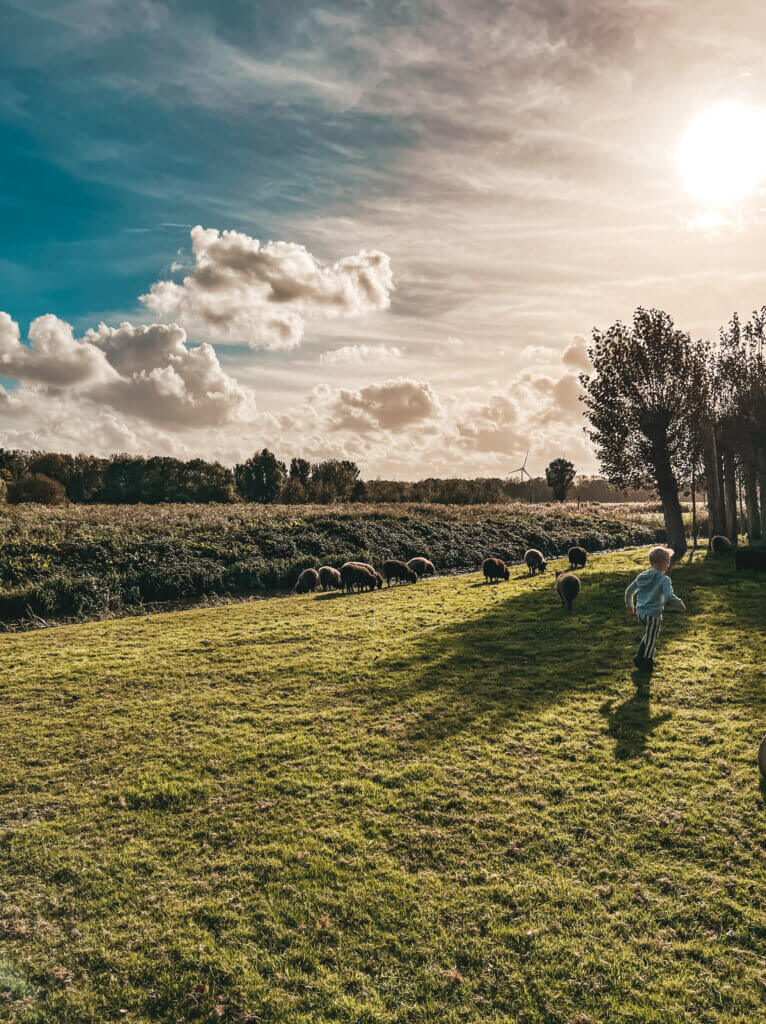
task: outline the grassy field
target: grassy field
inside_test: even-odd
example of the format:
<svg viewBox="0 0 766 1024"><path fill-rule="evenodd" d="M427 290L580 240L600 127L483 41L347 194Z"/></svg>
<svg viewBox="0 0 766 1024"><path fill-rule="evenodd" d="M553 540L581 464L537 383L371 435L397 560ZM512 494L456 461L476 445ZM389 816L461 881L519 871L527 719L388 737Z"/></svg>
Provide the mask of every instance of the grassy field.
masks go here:
<svg viewBox="0 0 766 1024"><path fill-rule="evenodd" d="M689 615L668 617L650 693L637 693L630 669L640 630L621 608L623 588L647 557L635 550L595 558L581 574L585 586L573 616L555 601L551 575L488 586L472 575L351 597L310 596L74 626L1 638L0 650L0 1019L22 1022L354 1022L550 1022L558 1024L763 1021L766 996L766 816L754 757L766 723L766 582L697 553L672 570L674 585L689 603Z"/></svg>
<svg viewBox="0 0 766 1024"><path fill-rule="evenodd" d="M593 552L664 539L660 515L641 506L532 505L520 503L494 506L372 505L300 506L218 505L99 506L44 507L32 505L0 507L0 625L13 625L33 614L54 620L105 617L159 604L196 602L207 597L240 597L293 587L303 568L356 560L380 564L387 558L407 559L420 554L432 559L440 572L477 569L490 553L511 561L520 561L527 547L536 547L548 554L563 554L575 543Z"/></svg>

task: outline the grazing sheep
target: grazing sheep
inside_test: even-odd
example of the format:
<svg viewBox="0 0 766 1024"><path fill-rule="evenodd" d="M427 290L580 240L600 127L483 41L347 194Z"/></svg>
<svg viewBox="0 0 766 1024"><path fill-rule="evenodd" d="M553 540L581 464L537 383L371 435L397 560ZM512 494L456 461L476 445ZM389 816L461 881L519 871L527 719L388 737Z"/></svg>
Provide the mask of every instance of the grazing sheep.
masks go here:
<svg viewBox="0 0 766 1024"><path fill-rule="evenodd" d="M387 560L383 566L383 572L386 582L389 587L392 579L411 583L417 582L418 578L417 574L404 563L397 560Z"/></svg>
<svg viewBox="0 0 766 1024"><path fill-rule="evenodd" d="M359 566L367 570L375 578L378 589L382 588L383 582L383 578L379 572L369 563L355 562L350 563L351 564Z"/></svg>
<svg viewBox="0 0 766 1024"><path fill-rule="evenodd" d="M509 570L505 564L501 559L494 557L487 557L482 564L482 569L486 582L502 579L509 580Z"/></svg>
<svg viewBox="0 0 766 1024"><path fill-rule="evenodd" d="M750 547L744 547L737 550L734 557L736 568L739 570L751 569L757 571L766 572L766 549Z"/></svg>
<svg viewBox="0 0 766 1024"><path fill-rule="evenodd" d="M714 535L710 541L710 548L716 556L731 552L732 546L731 541L726 537L719 535Z"/></svg>
<svg viewBox="0 0 766 1024"><path fill-rule="evenodd" d="M319 574L314 568L306 568L299 576L295 589L298 594L313 592L319 584Z"/></svg>
<svg viewBox="0 0 766 1024"><path fill-rule="evenodd" d="M369 571L367 567L359 563L345 563L340 570L342 583L345 590L350 593L355 587L360 591L367 589L374 591L378 585L378 581L373 572Z"/></svg>
<svg viewBox="0 0 766 1024"><path fill-rule="evenodd" d="M407 562L407 567L416 573L419 578L424 576L435 575L435 570L434 564L429 560L423 557L414 557Z"/></svg>
<svg viewBox="0 0 766 1024"><path fill-rule="evenodd" d="M571 568L584 568L587 561L587 553L585 549L578 546L574 546L568 550L568 556Z"/></svg>
<svg viewBox="0 0 766 1024"><path fill-rule="evenodd" d="M323 590L338 589L342 589L341 573L335 568L328 566L322 566L319 570L319 582Z"/></svg>
<svg viewBox="0 0 766 1024"><path fill-rule="evenodd" d="M759 748L758 758L759 766L762 777L766 780L766 735L764 735Z"/></svg>
<svg viewBox="0 0 766 1024"><path fill-rule="evenodd" d="M581 589L581 583L578 577L572 573L556 571L555 589L561 600L563 607L568 608L571 612L575 600L579 594Z"/></svg>
<svg viewBox="0 0 766 1024"><path fill-rule="evenodd" d="M542 553L536 549L528 549L524 556L524 561L529 569L529 573L533 576L537 571L541 574L545 571L547 564L546 560Z"/></svg>

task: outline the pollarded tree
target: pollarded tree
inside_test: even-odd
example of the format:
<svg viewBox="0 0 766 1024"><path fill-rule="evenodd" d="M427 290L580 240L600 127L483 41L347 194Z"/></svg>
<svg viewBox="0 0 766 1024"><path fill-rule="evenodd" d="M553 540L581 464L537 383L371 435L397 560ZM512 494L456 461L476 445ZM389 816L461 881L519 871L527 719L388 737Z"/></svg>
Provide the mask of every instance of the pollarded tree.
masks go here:
<svg viewBox="0 0 766 1024"><path fill-rule="evenodd" d="M590 427L588 433L595 446L603 471L611 483L623 488L655 485L662 505L668 542L678 556L686 550L686 536L679 499L679 483L689 477L690 430L699 414L699 395L704 392L705 366L703 355L687 334L675 328L672 318L664 311L638 308L630 327L618 322L603 332L595 328L588 354L595 372L581 375L583 398Z"/></svg>
<svg viewBox="0 0 766 1024"><path fill-rule="evenodd" d="M574 465L569 461L563 458L558 458L553 460L545 470L546 481L557 500L563 502L566 498L567 493L574 480L576 471Z"/></svg>

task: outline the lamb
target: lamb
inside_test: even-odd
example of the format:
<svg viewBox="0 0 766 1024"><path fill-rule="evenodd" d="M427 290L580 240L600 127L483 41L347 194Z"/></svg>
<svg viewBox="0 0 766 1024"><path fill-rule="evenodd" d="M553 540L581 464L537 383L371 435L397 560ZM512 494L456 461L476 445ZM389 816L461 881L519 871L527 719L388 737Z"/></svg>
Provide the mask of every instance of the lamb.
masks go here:
<svg viewBox="0 0 766 1024"><path fill-rule="evenodd" d="M429 576L435 574L435 568L433 563L429 560L423 557L414 557L407 562L407 567L416 573L418 577Z"/></svg>
<svg viewBox="0 0 766 1024"><path fill-rule="evenodd" d="M383 574L389 587L392 579L406 582L415 583L418 579L418 575L403 562L396 560L387 560L383 566Z"/></svg>
<svg viewBox="0 0 766 1024"><path fill-rule="evenodd" d="M319 582L323 590L338 589L342 589L341 573L336 569L330 566L322 566L319 570Z"/></svg>
<svg viewBox="0 0 766 1024"><path fill-rule="evenodd" d="M759 748L758 759L760 771L763 778L766 782L766 735L764 735Z"/></svg>
<svg viewBox="0 0 766 1024"><path fill-rule="evenodd" d="M343 588L350 593L355 587L360 591L367 589L374 591L378 585L378 581L374 572L369 570L366 566L359 563L353 563L349 562L344 564L340 571Z"/></svg>
<svg viewBox="0 0 766 1024"><path fill-rule="evenodd" d="M320 580L319 574L314 568L306 568L299 576L295 589L298 594L313 592L319 584Z"/></svg>
<svg viewBox="0 0 766 1024"><path fill-rule="evenodd" d="M744 570L751 569L757 571L766 572L766 549L753 547L744 547L737 550L734 557L736 568L739 570Z"/></svg>
<svg viewBox="0 0 766 1024"><path fill-rule="evenodd" d="M726 537L720 535L716 535L711 538L709 546L715 555L719 556L723 554L731 552L732 546L731 541Z"/></svg>
<svg viewBox="0 0 766 1024"><path fill-rule="evenodd" d="M529 574L533 577L537 571L541 574L546 570L547 562L542 553L536 549L528 549L524 556L524 561L529 569Z"/></svg>
<svg viewBox="0 0 766 1024"><path fill-rule="evenodd" d="M504 579L509 580L509 569L501 559L494 557L489 557L484 559L482 565L482 569L486 582L490 582L494 580Z"/></svg>
<svg viewBox="0 0 766 1024"><path fill-rule="evenodd" d="M561 600L563 607L568 608L571 612L575 600L579 594L581 589L581 583L578 577L570 572L566 572L556 571L555 587L556 591Z"/></svg>
<svg viewBox="0 0 766 1024"><path fill-rule="evenodd" d="M574 546L569 549L568 556L570 562L570 566L572 569L585 567L587 560L587 553L585 549L578 546Z"/></svg>

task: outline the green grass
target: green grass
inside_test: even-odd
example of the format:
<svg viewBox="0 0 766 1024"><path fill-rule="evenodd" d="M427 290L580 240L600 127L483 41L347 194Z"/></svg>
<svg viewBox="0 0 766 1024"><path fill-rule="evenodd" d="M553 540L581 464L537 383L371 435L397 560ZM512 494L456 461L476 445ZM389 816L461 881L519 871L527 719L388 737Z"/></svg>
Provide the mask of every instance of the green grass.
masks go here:
<svg viewBox="0 0 766 1024"><path fill-rule="evenodd" d="M403 1022L636 1022L751 1022L763 1020L766 994L766 816L754 758L766 721L766 584L699 553L673 569L674 586L688 601L689 616L668 616L650 694L638 694L629 670L640 629L621 609L623 588L647 557L636 549L591 560L574 616L563 611L553 595L552 575L487 586L471 575L358 596L310 596L75 626L2 638L0 654L0 1019L29 1022Z"/></svg>

